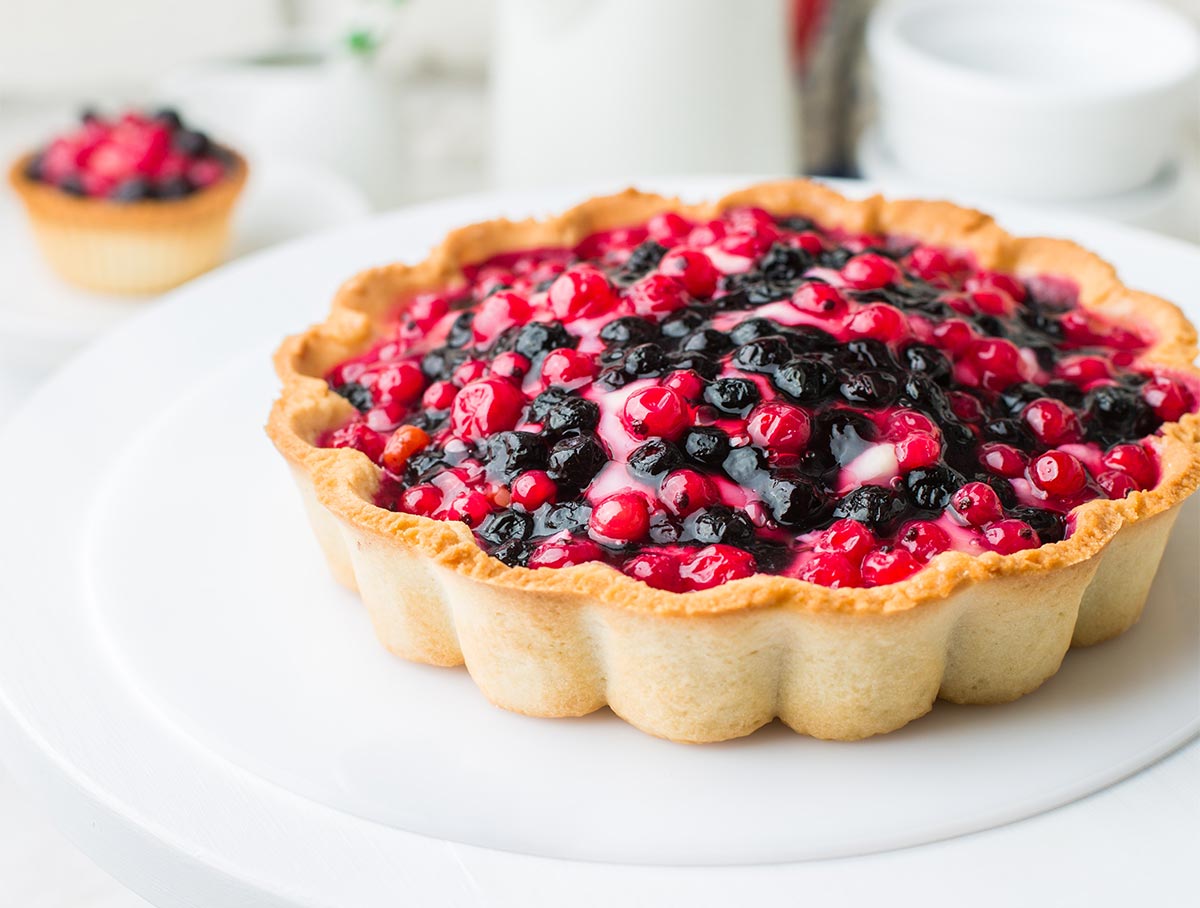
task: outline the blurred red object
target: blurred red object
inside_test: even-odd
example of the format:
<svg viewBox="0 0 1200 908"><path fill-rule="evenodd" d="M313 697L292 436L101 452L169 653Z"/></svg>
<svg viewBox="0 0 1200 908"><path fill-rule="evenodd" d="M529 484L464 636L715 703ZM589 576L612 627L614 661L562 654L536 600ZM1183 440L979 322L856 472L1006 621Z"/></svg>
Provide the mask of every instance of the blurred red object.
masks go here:
<svg viewBox="0 0 1200 908"><path fill-rule="evenodd" d="M802 72L806 70L812 58L814 48L829 10L830 0L793 0L792 17L793 32L792 41L792 50L796 64Z"/></svg>

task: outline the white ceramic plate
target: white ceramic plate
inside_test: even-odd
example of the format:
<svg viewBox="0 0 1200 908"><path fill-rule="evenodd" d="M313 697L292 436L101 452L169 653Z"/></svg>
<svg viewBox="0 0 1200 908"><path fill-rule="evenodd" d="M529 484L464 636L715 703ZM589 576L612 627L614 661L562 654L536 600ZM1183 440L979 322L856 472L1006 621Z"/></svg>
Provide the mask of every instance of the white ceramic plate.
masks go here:
<svg viewBox="0 0 1200 908"><path fill-rule="evenodd" d="M94 337L154 304L152 299L132 299L93 293L68 285L51 272L36 247L24 213L15 197L0 198L0 357L5 366L16 362L42 368L53 367ZM292 160L255 161L252 176L236 211L229 259L233 259L309 233L349 223L366 215L370 207L361 192L337 174Z"/></svg>
<svg viewBox="0 0 1200 908"><path fill-rule="evenodd" d="M320 317L344 276L381 260L418 258L448 227L484 216L552 211L591 193L586 191L467 199L410 210L265 253L203 278L85 353L33 398L0 437L0 552L6 553L0 633L0 698L15 722L0 729L0 747L33 784L68 805L66 820L107 831L90 849L144 888L158 876L144 869L170 865L173 893L252 893L263 904L382 904L397 891L424 893L425 904L452 903L481 858L512 868L588 866L523 858L520 854L624 865L586 871L594 888L669 877L661 865L758 864L861 854L985 829L1062 804L1128 775L1188 739L1200 726L1200 633L1195 606L1198 509L1193 503L1180 522L1143 623L1114 643L1069 656L1061 673L1031 697L1001 708L944 706L900 732L850 746L818 742L774 728L726 745L686 748L643 736L605 712L580 720L540 721L488 707L462 670L441 670L394 661L376 645L357 602L328 579L283 469L259 428L274 390L266 357L281 335ZM1200 255L1184 246L1127 231L1012 212L1003 221L1018 232L1067 232L1118 262L1131 283L1183 299L1200 297ZM699 199L744 181L666 186ZM779 874L759 866L743 871L748 884Z"/></svg>

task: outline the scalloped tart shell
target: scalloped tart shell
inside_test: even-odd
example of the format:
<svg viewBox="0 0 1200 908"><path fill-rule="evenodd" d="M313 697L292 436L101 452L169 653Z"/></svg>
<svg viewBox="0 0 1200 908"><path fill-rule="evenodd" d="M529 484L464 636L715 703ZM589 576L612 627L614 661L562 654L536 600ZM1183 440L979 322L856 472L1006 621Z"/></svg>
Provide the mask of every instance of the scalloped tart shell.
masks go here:
<svg viewBox="0 0 1200 908"><path fill-rule="evenodd" d="M710 742L746 735L777 717L798 733L847 741L894 730L928 711L938 697L958 703L999 703L1021 697L1054 675L1070 645L1089 645L1117 636L1138 620L1180 503L1200 484L1200 417L1191 413L1153 438L1163 472L1158 486L1117 501L1095 500L1075 510L1076 530L1063 541L1010 555L946 552L903 583L869 589L832 589L785 577L758 575L704 591L679 594L656 590L599 563L556 569L511 568L481 551L465 525L386 511L373 504L380 471L357 450L316 448L317 436L349 419L353 409L320 378L330 367L367 347L381 322L408 294L462 282L461 267L509 250L571 244L598 230L634 224L671 209L702 220L735 205L757 205L779 215L805 215L828 227L882 232L973 252L981 265L1020 275L1055 274L1078 282L1082 305L1119 322L1134 323L1159 338L1147 358L1195 379L1196 334L1177 308L1164 300L1126 288L1106 262L1067 240L1013 238L984 214L942 202L849 200L818 184L797 180L751 186L710 205L693 206L632 190L588 202L546 221L491 221L454 230L420 265L389 265L359 274L340 288L327 321L284 341L274 360L284 388L269 417L267 432L292 469L319 542L337 579L360 593L381 643L404 659L446 666L464 664L487 698L502 708L541 717L581 716L604 706L647 733L679 741Z"/></svg>
<svg viewBox="0 0 1200 908"><path fill-rule="evenodd" d="M16 161L9 170L9 181L23 203L44 258L62 279L86 289L108 293L140 295L166 291L218 265L228 245L233 210L248 176L246 160L235 154L230 171L215 184L182 199L123 202L72 196L51 185L32 180L24 176L29 154Z"/></svg>

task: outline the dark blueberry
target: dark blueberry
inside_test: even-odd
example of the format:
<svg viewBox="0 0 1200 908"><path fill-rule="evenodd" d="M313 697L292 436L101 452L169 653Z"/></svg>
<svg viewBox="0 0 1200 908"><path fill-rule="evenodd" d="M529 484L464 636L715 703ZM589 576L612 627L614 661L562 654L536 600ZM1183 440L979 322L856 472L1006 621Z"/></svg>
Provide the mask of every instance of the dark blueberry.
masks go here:
<svg viewBox="0 0 1200 908"><path fill-rule="evenodd" d="M474 338L472 325L475 317L474 310L465 310L456 317L447 335L446 345L452 348L461 348L470 344Z"/></svg>
<svg viewBox="0 0 1200 908"><path fill-rule="evenodd" d="M1019 318L1029 327L1041 335L1054 341L1062 340L1064 334L1061 322L1059 318L1044 312L1035 306L1022 308L1018 313Z"/></svg>
<svg viewBox="0 0 1200 908"><path fill-rule="evenodd" d="M605 451L595 439L588 435L579 435L566 438L556 443L550 452L547 469L550 477L564 487L579 490L585 488L608 461Z"/></svg>
<svg viewBox="0 0 1200 908"><path fill-rule="evenodd" d="M877 432L876 426L866 414L857 410L835 407L821 411L814 416L809 444L813 465L825 469L848 464L869 447Z"/></svg>
<svg viewBox="0 0 1200 908"><path fill-rule="evenodd" d="M832 390L836 383L836 374L832 367L816 357L794 359L778 369L773 376L773 382L780 391L799 402L811 403L825 398Z"/></svg>
<svg viewBox="0 0 1200 908"><path fill-rule="evenodd" d="M1058 379L1049 382L1043 387L1044 395L1056 399L1075 409L1080 408L1084 402L1084 394L1080 388L1072 382Z"/></svg>
<svg viewBox="0 0 1200 908"><path fill-rule="evenodd" d="M745 372L770 372L792 359L792 351L786 339L778 334L759 338L741 345L735 352L732 359L734 365Z"/></svg>
<svg viewBox="0 0 1200 908"><path fill-rule="evenodd" d="M941 511L946 507L954 493L966 483L964 477L956 471L948 467L934 466L927 468L920 468L910 471L905 478L905 490L909 500L915 508L932 511Z"/></svg>
<svg viewBox="0 0 1200 908"><path fill-rule="evenodd" d="M810 524L826 509L827 502L820 488L811 480L802 476L783 476L770 479L762 489L762 498L777 523L787 526L798 527Z"/></svg>
<svg viewBox="0 0 1200 908"><path fill-rule="evenodd" d="M672 369L681 370L693 370L706 380L710 381L716 378L721 370L720 364L714 359L702 353L690 352L671 353L668 358Z"/></svg>
<svg viewBox="0 0 1200 908"><path fill-rule="evenodd" d="M974 479L991 487L996 493L1004 509L1011 509L1019 506L1019 500L1011 483L1005 478L983 471L975 474Z"/></svg>
<svg viewBox="0 0 1200 908"><path fill-rule="evenodd" d="M725 432L717 427L690 427L685 433L681 442L683 450L689 460L706 467L717 468L721 466L730 452L729 439Z"/></svg>
<svg viewBox="0 0 1200 908"><path fill-rule="evenodd" d="M487 455L489 463L489 471L495 479L507 481L528 470L541 469L546 465L547 454L545 441L539 436L532 433L519 431L506 431L495 434L486 440Z"/></svg>
<svg viewBox="0 0 1200 908"><path fill-rule="evenodd" d="M1065 535L1065 522L1063 516L1051 511L1033 507L1016 507L1011 510L1010 516L1029 524L1037 533L1041 544L1047 544L1061 541Z"/></svg>
<svg viewBox="0 0 1200 908"><path fill-rule="evenodd" d="M669 545L679 542L681 535L681 530L678 524L672 519L671 515L664 511L656 511L651 515L650 522L649 537L652 542L658 545Z"/></svg>
<svg viewBox="0 0 1200 908"><path fill-rule="evenodd" d="M769 281L776 283L798 283L805 273L814 263L814 258L803 250L780 243L775 243L761 260L758 267Z"/></svg>
<svg viewBox="0 0 1200 908"><path fill-rule="evenodd" d="M743 320L729 332L729 337L733 345L738 346L765 337L780 334L781 329L776 323L768 319L759 317L754 317Z"/></svg>
<svg viewBox="0 0 1200 908"><path fill-rule="evenodd" d="M598 356L598 361L601 366L606 367L618 365L623 361L625 353L624 349L620 348L607 348Z"/></svg>
<svg viewBox="0 0 1200 908"><path fill-rule="evenodd" d="M841 397L849 403L874 408L887 406L895 400L899 391L897 379L890 373L875 370L863 371L847 371L841 374L838 389Z"/></svg>
<svg viewBox="0 0 1200 908"><path fill-rule="evenodd" d="M1052 372L1058 359L1058 354L1056 348L1049 344L1025 343L1023 345L1032 351L1041 369L1047 372Z"/></svg>
<svg viewBox="0 0 1200 908"><path fill-rule="evenodd" d="M100 111L94 106L90 105L86 105L80 109L78 115L79 121L85 125L100 119Z"/></svg>
<svg viewBox="0 0 1200 908"><path fill-rule="evenodd" d="M767 462L766 455L758 448L751 445L730 450L723 462L723 468L727 475L736 482L746 487L752 487L758 484L763 477Z"/></svg>
<svg viewBox="0 0 1200 908"><path fill-rule="evenodd" d="M683 465L683 458L678 448L673 443L656 437L646 442L633 451L629 458L628 465L631 472L644 477L657 476L667 473Z"/></svg>
<svg viewBox="0 0 1200 908"><path fill-rule="evenodd" d="M467 351L440 347L430 351L422 358L421 365L422 372L432 380L449 380L455 369L471 357Z"/></svg>
<svg viewBox="0 0 1200 908"><path fill-rule="evenodd" d="M31 156L26 163L24 169L23 173L26 179L37 182L43 180L43 165L44 161L42 153L38 153Z"/></svg>
<svg viewBox="0 0 1200 908"><path fill-rule="evenodd" d="M1008 338L1010 333L1008 326L996 316L987 314L982 314L973 317L974 322L978 328L980 333L987 336L999 338Z"/></svg>
<svg viewBox="0 0 1200 908"><path fill-rule="evenodd" d="M978 466L977 450L978 438L968 426L951 418L944 418L938 423L943 437L944 460L952 467L961 472L968 472Z"/></svg>
<svg viewBox="0 0 1200 908"><path fill-rule="evenodd" d="M921 373L910 373L904 376L900 384L901 403L905 406L910 407L940 418L952 412L945 391L928 376Z"/></svg>
<svg viewBox="0 0 1200 908"><path fill-rule="evenodd" d="M486 292L479 299L486 299L499 292L513 289L510 283L504 283L497 281L493 281L486 285ZM475 288L474 293L478 296L480 290L485 289L484 287Z"/></svg>
<svg viewBox="0 0 1200 908"><path fill-rule="evenodd" d="M109 197L115 201L128 202L141 201L153 197L154 191L151 183L144 178L136 177L124 180L113 189Z"/></svg>
<svg viewBox="0 0 1200 908"><path fill-rule="evenodd" d="M80 176L76 174L72 174L61 181L58 185L60 190L70 195L77 196L86 196L86 190Z"/></svg>
<svg viewBox="0 0 1200 908"><path fill-rule="evenodd" d="M158 198L166 200L183 198L191 194L195 188L186 176L174 176L161 181L156 188L155 194Z"/></svg>
<svg viewBox="0 0 1200 908"><path fill-rule="evenodd" d="M707 402L722 412L743 417L760 401L761 394L757 386L751 380L739 378L719 378L706 387L704 395Z"/></svg>
<svg viewBox="0 0 1200 908"><path fill-rule="evenodd" d="M1128 387L1113 384L1098 386L1087 393L1084 403L1083 423L1087 437L1106 446L1125 441L1135 440L1153 432L1159 423L1154 413L1138 391Z"/></svg>
<svg viewBox="0 0 1200 908"><path fill-rule="evenodd" d="M712 328L702 328L684 337L679 348L682 352L696 352L719 356L728 351L732 345L729 335Z"/></svg>
<svg viewBox="0 0 1200 908"><path fill-rule="evenodd" d="M602 370L596 378L596 384L604 388L611 390L623 387L633 379L620 367L614 366L609 368Z"/></svg>
<svg viewBox="0 0 1200 908"><path fill-rule="evenodd" d="M570 396L548 410L544 423L544 430L550 435L560 435L570 431L583 432L590 432L598 425L600 414L599 406L594 402L575 396Z"/></svg>
<svg viewBox="0 0 1200 908"><path fill-rule="evenodd" d="M491 555L511 567L526 567L535 547L533 544L520 539L511 539L493 549Z"/></svg>
<svg viewBox="0 0 1200 908"><path fill-rule="evenodd" d="M706 316L697 310L689 308L674 311L663 320L659 328L664 337L676 339L684 337L704 325L707 320Z"/></svg>
<svg viewBox="0 0 1200 908"><path fill-rule="evenodd" d="M646 343L634 347L628 351L623 361L623 370L632 377L641 378L657 376L663 374L669 366L666 354L659 345L652 343Z"/></svg>
<svg viewBox="0 0 1200 908"><path fill-rule="evenodd" d="M788 329L786 335L788 342L794 352L800 354L829 350L837 347L838 341L834 336L819 328L809 325L798 325Z"/></svg>
<svg viewBox="0 0 1200 908"><path fill-rule="evenodd" d="M721 279L719 286L726 291L727 295L719 298L715 301L719 307L724 309L753 307L788 299L794 290L794 285L790 282L777 282L767 279L761 272L752 271L746 273L727 275Z"/></svg>
<svg viewBox="0 0 1200 908"><path fill-rule="evenodd" d="M538 511L540 520L549 535L565 530L570 531L576 531L587 527L591 512L591 506L587 501L577 500L546 505Z"/></svg>
<svg viewBox="0 0 1200 908"><path fill-rule="evenodd" d="M849 249L842 247L836 247L831 249L825 250L819 255L819 264L823 267L839 270L843 267L855 253Z"/></svg>
<svg viewBox="0 0 1200 908"><path fill-rule="evenodd" d="M1004 413L1015 416L1019 415L1028 403L1036 399L1046 396L1042 388L1030 382L1019 382L1005 388L997 397L996 404Z"/></svg>
<svg viewBox="0 0 1200 908"><path fill-rule="evenodd" d="M157 109L152 115L152 119L157 122L165 126L170 130L177 130L182 128L182 120L178 112L174 108L168 107Z"/></svg>
<svg viewBox="0 0 1200 908"><path fill-rule="evenodd" d="M198 157L206 154L212 146L208 137L204 132L192 130L181 130L175 133L172 143L175 149L181 153L190 157Z"/></svg>
<svg viewBox="0 0 1200 908"><path fill-rule="evenodd" d="M657 266L667 251L666 247L651 239L647 239L633 250L629 258L616 272L614 276L617 282L625 284L632 283L643 277Z"/></svg>
<svg viewBox="0 0 1200 908"><path fill-rule="evenodd" d="M863 291L852 292L853 298L864 303L884 303L905 311L916 311L939 318L943 318L952 314L943 303L937 300L938 290L923 282L913 282L906 284L889 286Z"/></svg>
<svg viewBox="0 0 1200 908"><path fill-rule="evenodd" d="M717 544L743 545L754 538L754 527L747 515L726 505L714 505L695 513L686 520L685 526L691 538L704 545Z"/></svg>
<svg viewBox="0 0 1200 908"><path fill-rule="evenodd" d="M1141 373L1131 372L1126 372L1119 375L1116 380L1125 386L1133 388L1140 388L1149 381L1150 376Z"/></svg>
<svg viewBox="0 0 1200 908"><path fill-rule="evenodd" d="M888 347L884 342L871 338L862 338L847 342L838 358L848 366L861 365L876 368L894 370L897 365Z"/></svg>
<svg viewBox="0 0 1200 908"><path fill-rule="evenodd" d="M372 408L374 404L373 396L371 390L362 384L355 382L347 382L333 389L335 393L344 398L360 412L364 412Z"/></svg>
<svg viewBox="0 0 1200 908"><path fill-rule="evenodd" d="M873 485L866 485L853 490L837 503L833 512L835 519L847 518L857 520L876 532L885 534L891 531L904 515L907 509L903 497L891 489Z"/></svg>
<svg viewBox="0 0 1200 908"><path fill-rule="evenodd" d="M557 348L575 348L579 340L568 332L561 322L552 321L550 322L531 322L521 327L515 342L514 349L532 361L543 354Z"/></svg>
<svg viewBox="0 0 1200 908"><path fill-rule="evenodd" d="M996 419L986 422L982 427L983 438L989 441L1000 442L1022 449L1028 449L1032 447L1033 440L1023 423L1015 419Z"/></svg>
<svg viewBox="0 0 1200 908"><path fill-rule="evenodd" d="M405 467L405 479L410 484L416 484L427 481L435 475L450 466L449 459L442 449L431 446L411 456Z"/></svg>
<svg viewBox="0 0 1200 908"><path fill-rule="evenodd" d="M949 384L952 378L952 367L946 356L938 349L932 345L921 343L914 343L904 348L900 356L901 365L908 370L926 375L936 383L944 386Z"/></svg>
<svg viewBox="0 0 1200 908"><path fill-rule="evenodd" d="M428 434L432 435L443 429L448 421L448 411L437 411L425 410L411 416L405 420L406 424L419 428Z"/></svg>
<svg viewBox="0 0 1200 908"><path fill-rule="evenodd" d="M657 327L645 319L635 316L626 316L608 322L602 326L599 332L599 336L609 347L623 347L647 342L656 339L659 333Z"/></svg>
<svg viewBox="0 0 1200 908"><path fill-rule="evenodd" d="M533 519L526 513L510 509L490 513L476 529L477 535L495 546L513 540L527 540L533 531Z"/></svg>
<svg viewBox="0 0 1200 908"><path fill-rule="evenodd" d="M781 217L776 219L776 224L783 229L789 231L798 233L810 231L814 229L814 222L810 219L798 216L790 216L786 217Z"/></svg>
<svg viewBox="0 0 1200 908"><path fill-rule="evenodd" d="M544 423L547 419L551 410L566 400L571 399L572 395L570 391L558 386L551 386L536 396L530 403L528 409L528 419L533 422Z"/></svg>

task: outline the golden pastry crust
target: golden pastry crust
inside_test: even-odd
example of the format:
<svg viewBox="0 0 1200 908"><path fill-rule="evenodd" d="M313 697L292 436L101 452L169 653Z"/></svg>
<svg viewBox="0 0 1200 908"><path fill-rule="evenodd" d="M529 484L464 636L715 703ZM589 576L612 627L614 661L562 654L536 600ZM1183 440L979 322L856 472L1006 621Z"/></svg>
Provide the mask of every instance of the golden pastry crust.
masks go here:
<svg viewBox="0 0 1200 908"><path fill-rule="evenodd" d="M794 180L752 186L707 206L631 191L589 201L549 221L494 221L454 230L421 264L372 268L340 288L327 321L283 342L274 360L284 388L270 415L267 432L294 471L319 540L338 579L361 592L382 642L405 658L442 665L465 664L485 694L500 706L538 716L580 715L605 705L649 733L677 740L711 741L744 735L777 716L795 730L826 738L853 739L894 729L928 710L938 696L958 702L1002 702L1023 695L1055 672L1068 646L1106 640L1137 621L1179 504L1200 484L1200 416L1191 413L1152 439L1163 474L1157 487L1117 500L1095 500L1075 510L1075 532L1060 542L1009 555L945 552L906 581L884 587L832 589L791 578L760 574L707 590L680 594L656 590L601 563L537 570L508 567L479 548L465 525L387 511L374 505L379 469L357 450L316 448L317 436L347 420L354 410L321 379L330 366L365 349L380 323L408 295L462 281L461 267L505 251L573 243L598 230L637 223L668 209L702 221L731 206L755 205L779 215L805 215L828 227L884 232L974 253L982 266L1019 274L1068 276L1080 285L1082 305L1116 321L1149 326L1159 339L1147 357L1195 378L1196 333L1175 306L1122 285L1109 264L1067 240L1011 238L986 215L943 202L850 200L816 183Z"/></svg>
<svg viewBox="0 0 1200 908"><path fill-rule="evenodd" d="M218 182L181 199L122 202L70 195L51 185L29 179L25 174L29 154L14 162L7 178L24 205L45 258L63 279L91 290L118 293L143 294L167 290L219 264L228 242L232 213L249 174L245 160L234 153L232 166Z"/></svg>

